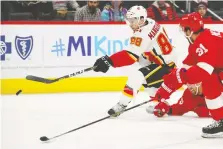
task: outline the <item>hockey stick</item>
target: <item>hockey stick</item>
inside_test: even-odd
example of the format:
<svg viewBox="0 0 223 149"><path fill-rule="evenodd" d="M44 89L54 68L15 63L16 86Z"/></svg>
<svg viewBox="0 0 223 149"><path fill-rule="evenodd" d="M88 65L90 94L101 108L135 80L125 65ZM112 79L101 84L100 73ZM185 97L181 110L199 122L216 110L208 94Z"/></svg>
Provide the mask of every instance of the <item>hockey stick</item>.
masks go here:
<svg viewBox="0 0 223 149"><path fill-rule="evenodd" d="M103 118L97 120L84 125L74 129L61 134L53 137L51 138L49 138L45 136L40 137L40 140L44 142L47 141L51 140L56 138L67 134L78 130L91 125L110 118L113 116L107 116ZM152 101L153 101L152 99L147 101L146 101L136 105L124 110L124 112L131 110L135 108L143 105Z"/></svg>
<svg viewBox="0 0 223 149"><path fill-rule="evenodd" d="M40 77L31 75L26 76L26 79L29 80L43 83L48 84L50 84L56 82L60 80L65 79L76 76L77 75L82 74L82 73L90 71L94 69L96 67L91 67L89 68L88 68L75 72L71 74L60 77L52 80L50 79Z"/></svg>
<svg viewBox="0 0 223 149"><path fill-rule="evenodd" d="M172 1L174 0L169 0L169 2L170 2L177 8L184 14L187 13L185 11L180 8L177 4L174 4L176 3Z"/></svg>

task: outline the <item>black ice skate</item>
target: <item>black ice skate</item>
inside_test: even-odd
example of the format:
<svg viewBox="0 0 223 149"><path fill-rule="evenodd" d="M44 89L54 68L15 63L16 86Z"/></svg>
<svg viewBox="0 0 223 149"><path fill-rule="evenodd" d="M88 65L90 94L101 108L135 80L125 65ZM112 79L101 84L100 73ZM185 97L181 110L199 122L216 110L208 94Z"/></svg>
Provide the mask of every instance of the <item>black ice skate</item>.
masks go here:
<svg viewBox="0 0 223 149"><path fill-rule="evenodd" d="M115 106L108 111L108 114L113 117L117 117L122 113L123 113L127 106L127 105L120 104L119 101Z"/></svg>
<svg viewBox="0 0 223 149"><path fill-rule="evenodd" d="M223 138L223 118L222 120L216 121L215 121L211 124L206 127L203 127L202 130L203 134L202 135L203 138Z"/></svg>

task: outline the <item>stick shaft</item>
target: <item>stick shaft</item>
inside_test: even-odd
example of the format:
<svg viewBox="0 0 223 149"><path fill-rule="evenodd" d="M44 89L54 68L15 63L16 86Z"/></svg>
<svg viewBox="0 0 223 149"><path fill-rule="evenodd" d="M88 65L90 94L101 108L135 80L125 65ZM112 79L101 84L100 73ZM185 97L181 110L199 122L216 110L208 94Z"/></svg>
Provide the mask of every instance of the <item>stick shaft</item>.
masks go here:
<svg viewBox="0 0 223 149"><path fill-rule="evenodd" d="M88 68L75 72L71 74L60 77L52 80L50 79L40 77L31 75L26 76L26 79L29 80L43 83L48 84L50 84L56 82L60 80L65 79L76 76L77 75L82 74L82 73L90 71L94 69L96 67L91 67L89 68Z"/></svg>
<svg viewBox="0 0 223 149"><path fill-rule="evenodd" d="M185 13L185 11L180 8L177 4L174 4L176 3L172 1L174 0L169 0L171 3L183 13Z"/></svg>
<svg viewBox="0 0 223 149"><path fill-rule="evenodd" d="M56 80L58 81L64 79L65 79L76 76L77 75L79 75L85 72L87 72L94 69L94 67L89 67L91 68L88 68L75 72L68 75L63 76L53 80L57 81Z"/></svg>
<svg viewBox="0 0 223 149"><path fill-rule="evenodd" d="M99 122L109 118L112 116L107 116L105 117L100 119L92 122L79 127L64 133L51 138L49 139L53 139L67 134L78 130L86 127Z"/></svg>
<svg viewBox="0 0 223 149"><path fill-rule="evenodd" d="M113 116L107 116L105 117L104 117L95 121L91 122L79 127L74 129L61 134L53 137L51 138L50 139L50 140L56 138L67 134L78 130L86 127L96 123L100 122L109 118ZM126 108L124 112L131 110L143 105L152 101L153 100L150 100L143 102L127 109Z"/></svg>

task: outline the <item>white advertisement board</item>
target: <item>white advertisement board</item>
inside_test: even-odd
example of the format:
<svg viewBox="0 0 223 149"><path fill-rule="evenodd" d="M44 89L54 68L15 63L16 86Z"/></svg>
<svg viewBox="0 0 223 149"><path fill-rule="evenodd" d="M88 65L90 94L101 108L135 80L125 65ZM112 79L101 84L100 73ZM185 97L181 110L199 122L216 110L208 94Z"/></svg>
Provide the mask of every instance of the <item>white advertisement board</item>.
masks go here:
<svg viewBox="0 0 223 149"><path fill-rule="evenodd" d="M111 55L121 50L126 48L129 43L129 37L131 36L132 32L130 28L124 24L120 25L115 24L105 25L81 25L69 24L67 25L2 25L1 32L1 49L5 49L1 51L1 62L2 78L24 78L26 75L31 74L39 75L45 77L56 77L74 72L92 66L97 58L106 54ZM179 31L177 24L169 24L171 25L164 24L164 26L170 39L173 44L178 64L179 66L187 52L188 42L185 38ZM106 74L90 72L82 75L86 77L97 76L125 76L133 69L138 69L137 64L133 68L129 67L114 69L109 70ZM212 24L206 26L214 30L223 31L223 24Z"/></svg>

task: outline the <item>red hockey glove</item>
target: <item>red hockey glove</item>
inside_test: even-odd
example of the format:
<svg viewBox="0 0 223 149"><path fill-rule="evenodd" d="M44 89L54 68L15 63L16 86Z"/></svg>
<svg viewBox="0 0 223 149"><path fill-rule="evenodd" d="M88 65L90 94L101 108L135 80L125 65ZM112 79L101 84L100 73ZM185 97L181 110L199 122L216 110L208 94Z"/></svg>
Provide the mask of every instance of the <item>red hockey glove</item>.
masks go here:
<svg viewBox="0 0 223 149"><path fill-rule="evenodd" d="M170 108L169 104L165 101L162 102L162 100L160 103L155 106L154 111L154 115L158 117L162 117L169 112Z"/></svg>
<svg viewBox="0 0 223 149"><path fill-rule="evenodd" d="M171 73L167 75L166 75L163 77L164 81L161 86L157 91L155 97L158 101L159 101L164 98L164 99L168 99L170 95L178 89L185 83L186 83L185 77L186 73L185 74L186 70L187 69L173 69Z"/></svg>

